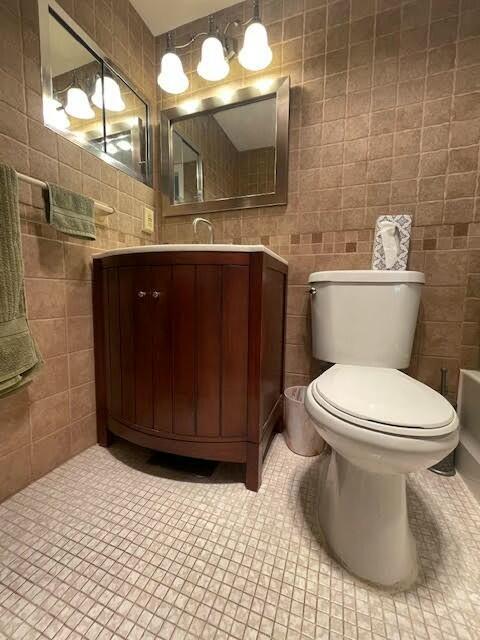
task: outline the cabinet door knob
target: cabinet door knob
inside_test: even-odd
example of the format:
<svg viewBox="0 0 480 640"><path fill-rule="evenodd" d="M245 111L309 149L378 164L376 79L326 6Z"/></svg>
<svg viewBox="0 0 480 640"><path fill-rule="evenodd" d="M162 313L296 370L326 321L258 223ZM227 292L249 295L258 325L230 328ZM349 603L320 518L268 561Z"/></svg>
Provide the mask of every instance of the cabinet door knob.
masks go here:
<svg viewBox="0 0 480 640"><path fill-rule="evenodd" d="M141 290L137 292L139 293L137 294L139 298L143 298L148 294L145 291Z"/></svg>
<svg viewBox="0 0 480 640"><path fill-rule="evenodd" d="M152 292L152 296L154 299L158 299L160 297L161 293L161 292L155 290Z"/></svg>

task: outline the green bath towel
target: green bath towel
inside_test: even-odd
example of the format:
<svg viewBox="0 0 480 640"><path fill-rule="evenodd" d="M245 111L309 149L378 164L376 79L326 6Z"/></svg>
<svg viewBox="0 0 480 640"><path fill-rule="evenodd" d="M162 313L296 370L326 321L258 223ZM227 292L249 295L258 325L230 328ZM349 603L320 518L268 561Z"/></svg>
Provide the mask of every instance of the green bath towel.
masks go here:
<svg viewBox="0 0 480 640"><path fill-rule="evenodd" d="M46 213L47 221L58 230L66 234L92 240L96 240L96 235L94 215L94 201L87 197L63 188L53 184L47 184L48 192L48 199L46 209Z"/></svg>
<svg viewBox="0 0 480 640"><path fill-rule="evenodd" d="M26 317L24 297L23 270L18 199L18 190L17 175L14 169L0 164L0 398L12 393L27 384L42 365L42 359L30 331Z"/></svg>

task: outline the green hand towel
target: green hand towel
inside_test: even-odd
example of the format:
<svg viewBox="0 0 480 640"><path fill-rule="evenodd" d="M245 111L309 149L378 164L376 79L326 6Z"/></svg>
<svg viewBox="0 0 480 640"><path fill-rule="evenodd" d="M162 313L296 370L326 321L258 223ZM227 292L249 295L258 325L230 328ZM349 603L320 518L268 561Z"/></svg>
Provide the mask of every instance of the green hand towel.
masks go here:
<svg viewBox="0 0 480 640"><path fill-rule="evenodd" d="M96 235L94 215L94 201L87 197L60 187L54 184L47 184L48 192L48 199L46 209L46 213L47 221L58 230L66 234L78 237L94 240L96 239Z"/></svg>
<svg viewBox="0 0 480 640"><path fill-rule="evenodd" d="M18 199L18 188L17 175L14 169L0 164L0 398L12 393L27 384L42 365L42 360L30 331L26 317L24 297L23 270Z"/></svg>

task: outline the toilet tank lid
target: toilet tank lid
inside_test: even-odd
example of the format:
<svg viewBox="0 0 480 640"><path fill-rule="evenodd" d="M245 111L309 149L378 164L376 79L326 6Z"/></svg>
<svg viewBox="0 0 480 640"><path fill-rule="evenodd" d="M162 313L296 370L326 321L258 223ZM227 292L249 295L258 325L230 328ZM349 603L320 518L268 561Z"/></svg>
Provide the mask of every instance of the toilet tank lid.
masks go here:
<svg viewBox="0 0 480 640"><path fill-rule="evenodd" d="M339 270L337 271L322 271L311 273L308 280L309 283L330 282L341 282L360 283L368 282L391 283L418 283L422 284L426 281L423 272L413 271L390 271L368 270Z"/></svg>

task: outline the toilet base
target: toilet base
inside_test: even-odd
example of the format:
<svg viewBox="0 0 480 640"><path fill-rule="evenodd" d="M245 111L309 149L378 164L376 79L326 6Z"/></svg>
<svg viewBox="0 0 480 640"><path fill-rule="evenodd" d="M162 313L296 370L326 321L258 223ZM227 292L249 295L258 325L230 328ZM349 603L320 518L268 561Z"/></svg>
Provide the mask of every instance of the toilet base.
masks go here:
<svg viewBox="0 0 480 640"><path fill-rule="evenodd" d="M324 472L320 477L318 523L330 552L349 572L370 583L392 590L406 590L415 582L418 570L416 547L408 522L406 495L406 476L370 473L355 466L333 450Z"/></svg>

